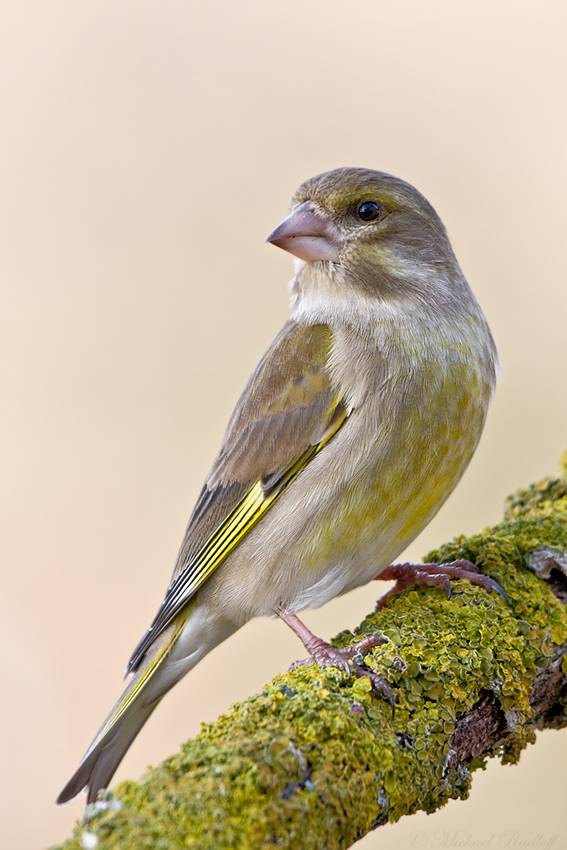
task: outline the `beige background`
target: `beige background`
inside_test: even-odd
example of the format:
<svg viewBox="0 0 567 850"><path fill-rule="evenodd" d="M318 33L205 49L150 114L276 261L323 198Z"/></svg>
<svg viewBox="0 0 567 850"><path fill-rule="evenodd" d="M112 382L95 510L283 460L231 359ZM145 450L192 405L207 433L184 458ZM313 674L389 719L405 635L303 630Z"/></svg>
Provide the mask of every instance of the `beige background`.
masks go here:
<svg viewBox="0 0 567 850"><path fill-rule="evenodd" d="M452 536L498 521L505 494L554 470L567 441L566 246L566 3L558 2L323 0L204 2L125 0L3 0L0 6L0 239L2 244L0 557L2 569L0 624L3 651L1 845L12 850L44 846L66 837L84 801L56 810L55 798L121 690L125 662L161 602L184 526L234 404L252 367L286 318L291 259L263 241L286 213L291 194L303 179L334 166L360 165L387 170L414 183L435 205L450 231L459 259L491 323L503 360L503 376L479 452L453 498L408 553L413 559ZM361 848L452 847L459 840L490 841L485 847L517 847L522 839L566 847L563 764L567 753L567 733L546 732L513 769L494 763L475 780L470 801L452 803L432 817L419 814L362 840ZM135 742L116 778L136 777L235 701L255 691L302 652L294 636L279 622L253 622L211 655L170 694ZM371 585L305 618L325 637L356 624L371 607L377 589Z"/></svg>

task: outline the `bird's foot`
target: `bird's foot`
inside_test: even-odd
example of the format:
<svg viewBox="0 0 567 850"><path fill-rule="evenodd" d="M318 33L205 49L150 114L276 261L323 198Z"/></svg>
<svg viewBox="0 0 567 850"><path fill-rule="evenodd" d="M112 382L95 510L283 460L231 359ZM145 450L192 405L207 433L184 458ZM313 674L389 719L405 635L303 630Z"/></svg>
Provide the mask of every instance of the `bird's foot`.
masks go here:
<svg viewBox="0 0 567 850"><path fill-rule="evenodd" d="M322 667L336 667L350 674L349 660L357 655L361 655L368 649L382 644L385 640L375 637L368 637L353 646L337 648L312 634L307 642L303 641L306 648L310 653L310 658L294 662L290 669L315 663Z"/></svg>
<svg viewBox="0 0 567 850"><path fill-rule="evenodd" d="M507 604L510 604L506 593L499 583L490 577L480 573L477 566L466 560L458 560L451 563L439 565L435 564L426 564L416 565L409 563L391 565L380 573L375 580L381 580L396 581L395 586L376 601L375 610L379 611L387 605L390 598L408 587L417 585L440 586L445 589L448 600L451 595L451 580L464 579L483 588L489 592L495 591L500 594Z"/></svg>
<svg viewBox="0 0 567 850"><path fill-rule="evenodd" d="M355 656L360 656L369 649L384 643L385 639L374 636L368 636L353 646L337 648L313 634L298 617L283 606L279 606L275 613L290 627L301 640L309 654L309 658L294 662L289 669L292 670L302 666L316 664L321 667L336 667L344 671L350 676L353 671L358 678L366 677L370 680L376 692L386 697L394 710L395 701L391 690L383 677L361 666L352 660Z"/></svg>

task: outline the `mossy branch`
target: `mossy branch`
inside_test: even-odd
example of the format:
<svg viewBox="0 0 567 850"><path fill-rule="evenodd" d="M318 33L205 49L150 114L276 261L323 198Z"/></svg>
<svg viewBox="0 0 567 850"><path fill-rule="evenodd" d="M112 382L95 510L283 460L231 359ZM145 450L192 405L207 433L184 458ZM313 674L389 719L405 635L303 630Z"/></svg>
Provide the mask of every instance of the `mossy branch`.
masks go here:
<svg viewBox="0 0 567 850"><path fill-rule="evenodd" d="M387 610L368 616L356 631L357 637L378 633L389 640L365 655L364 664L388 679L396 700L395 716L386 700L373 694L368 678L349 678L339 670L308 667L276 677L264 691L236 705L139 782L124 782L87 811L73 838L61 846L69 850L89 848L159 848L240 849L270 846L311 850L347 848L374 827L420 810L431 812L451 798L468 796L472 771L493 754L514 762L539 727L564 725L567 693L567 619L565 606L567 559L567 490L565 469L561 478L546 480L510 498L504 523L471 538L460 538L426 557L428 561L472 560L504 586L512 604L464 582L456 582L449 601L439 588L411 589L398 596ZM353 635L345 631L335 639L338 646L352 642Z"/></svg>

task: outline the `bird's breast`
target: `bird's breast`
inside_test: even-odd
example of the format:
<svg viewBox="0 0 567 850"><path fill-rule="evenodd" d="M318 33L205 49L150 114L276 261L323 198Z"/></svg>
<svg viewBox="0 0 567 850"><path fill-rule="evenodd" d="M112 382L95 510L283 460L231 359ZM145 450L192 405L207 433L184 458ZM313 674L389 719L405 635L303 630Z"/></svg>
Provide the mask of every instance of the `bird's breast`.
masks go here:
<svg viewBox="0 0 567 850"><path fill-rule="evenodd" d="M307 607L317 607L332 598L371 580L403 551L440 508L467 467L480 437L492 388L479 365L469 358L441 356L389 360L366 343L357 344L351 340L345 358L335 349L333 366L335 377L350 399L351 413L339 431L313 459L229 559L213 583L229 608L237 598L239 611L246 610L247 616L268 615L279 602L297 611Z"/></svg>

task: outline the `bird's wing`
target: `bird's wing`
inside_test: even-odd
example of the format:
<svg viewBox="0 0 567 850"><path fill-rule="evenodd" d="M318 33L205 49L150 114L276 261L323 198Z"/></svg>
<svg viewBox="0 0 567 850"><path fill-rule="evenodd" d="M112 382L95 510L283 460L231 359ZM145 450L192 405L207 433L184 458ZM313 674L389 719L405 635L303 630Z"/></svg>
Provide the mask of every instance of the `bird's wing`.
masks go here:
<svg viewBox="0 0 567 850"><path fill-rule="evenodd" d="M127 672L136 670L150 645L167 627L216 568L221 564L268 510L312 458L341 427L348 415L347 403L332 382L328 367L333 332L325 325L301 325L291 320L286 324L251 376L232 416L218 456L212 467L191 518L179 553L170 587L152 625L132 655Z"/></svg>

